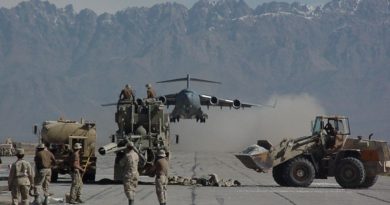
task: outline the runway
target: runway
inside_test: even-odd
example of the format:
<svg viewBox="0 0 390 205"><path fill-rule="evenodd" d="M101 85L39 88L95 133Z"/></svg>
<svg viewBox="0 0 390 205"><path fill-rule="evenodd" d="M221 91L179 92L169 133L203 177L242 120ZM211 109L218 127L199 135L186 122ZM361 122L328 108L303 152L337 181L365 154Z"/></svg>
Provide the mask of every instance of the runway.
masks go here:
<svg viewBox="0 0 390 205"><path fill-rule="evenodd" d="M170 175L187 176L194 176L199 177L213 173L218 174L221 178L238 180L242 183L242 187L210 187L188 186L172 185L168 186L168 205L250 205L254 204L275 205L332 205L336 204L355 205L380 204L390 204L390 177L380 177L377 183L371 189L343 189L337 184L333 178L325 180L315 180L313 184L307 188L302 188L280 187L273 180L271 173L258 173L252 170L246 168L234 157L233 153L193 152L177 151L173 153L170 164ZM106 204L113 205L126 204L127 200L124 194L122 185L113 185L85 184L83 188L83 199L87 202L84 204ZM150 205L154 204L158 204L154 185L139 185L136 195L136 204ZM98 163L97 180L104 178L112 178L114 155L99 156ZM58 183L52 183L50 190L55 198L63 198L66 192L70 192L69 176L63 176ZM10 202L10 192L1 191L0 194L0 204L6 204ZM3 165L15 161L15 157L3 157L2 174L6 174ZM142 177L140 181L147 182L153 182L154 178ZM0 186L6 186L7 181L0 181ZM31 162L32 156L26 158Z"/></svg>

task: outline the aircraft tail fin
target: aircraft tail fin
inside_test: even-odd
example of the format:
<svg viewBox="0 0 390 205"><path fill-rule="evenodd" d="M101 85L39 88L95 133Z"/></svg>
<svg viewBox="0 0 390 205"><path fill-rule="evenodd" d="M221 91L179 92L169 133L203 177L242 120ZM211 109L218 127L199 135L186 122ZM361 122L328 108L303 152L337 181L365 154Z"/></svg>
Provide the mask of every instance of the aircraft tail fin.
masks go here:
<svg viewBox="0 0 390 205"><path fill-rule="evenodd" d="M187 90L190 86L190 81L194 81L208 83L221 84L221 82L207 80L196 78L190 78L190 76L188 73L186 78L180 78L168 80L156 82L157 83L166 83L182 81L187 81Z"/></svg>

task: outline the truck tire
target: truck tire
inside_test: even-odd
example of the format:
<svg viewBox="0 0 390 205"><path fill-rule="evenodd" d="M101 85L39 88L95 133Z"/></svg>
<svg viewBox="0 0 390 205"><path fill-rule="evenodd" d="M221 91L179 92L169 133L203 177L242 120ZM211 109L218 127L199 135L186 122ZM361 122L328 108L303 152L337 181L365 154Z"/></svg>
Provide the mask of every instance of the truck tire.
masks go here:
<svg viewBox="0 0 390 205"><path fill-rule="evenodd" d="M96 175L96 171L94 170L95 171L90 171L84 174L83 178L83 182L89 183L94 182L95 182Z"/></svg>
<svg viewBox="0 0 390 205"><path fill-rule="evenodd" d="M298 157L298 158L293 159L288 162L283 170L283 177L288 186L297 187L308 187L313 181L315 177L315 170L313 164L307 159L302 157Z"/></svg>
<svg viewBox="0 0 390 205"><path fill-rule="evenodd" d="M283 177L283 171L285 166L284 164L280 164L280 165L274 167L272 170L273 177L275 182L281 186L287 186L288 184L286 182Z"/></svg>
<svg viewBox="0 0 390 205"><path fill-rule="evenodd" d="M58 172L54 170L52 170L51 178L51 182L57 182L58 180Z"/></svg>
<svg viewBox="0 0 390 205"><path fill-rule="evenodd" d="M341 187L346 188L357 188L361 187L362 183L365 181L366 175L363 163L358 159L354 157L347 157L339 161L337 166L336 167L335 178L337 182Z"/></svg>
<svg viewBox="0 0 390 205"><path fill-rule="evenodd" d="M363 188L368 188L372 186L377 182L378 176L376 175L374 176L366 176L365 180L363 182L360 187Z"/></svg>

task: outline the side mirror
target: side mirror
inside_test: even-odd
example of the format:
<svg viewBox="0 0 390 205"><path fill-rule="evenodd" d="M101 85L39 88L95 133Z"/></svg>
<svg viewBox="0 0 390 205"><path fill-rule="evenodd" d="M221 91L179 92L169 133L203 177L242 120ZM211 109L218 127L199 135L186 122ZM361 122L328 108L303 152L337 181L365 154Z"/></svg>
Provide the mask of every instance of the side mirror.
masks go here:
<svg viewBox="0 0 390 205"><path fill-rule="evenodd" d="M179 144L179 135L176 135L176 144Z"/></svg>
<svg viewBox="0 0 390 205"><path fill-rule="evenodd" d="M37 135L38 131L38 126L36 123L33 127L33 131L34 135Z"/></svg>

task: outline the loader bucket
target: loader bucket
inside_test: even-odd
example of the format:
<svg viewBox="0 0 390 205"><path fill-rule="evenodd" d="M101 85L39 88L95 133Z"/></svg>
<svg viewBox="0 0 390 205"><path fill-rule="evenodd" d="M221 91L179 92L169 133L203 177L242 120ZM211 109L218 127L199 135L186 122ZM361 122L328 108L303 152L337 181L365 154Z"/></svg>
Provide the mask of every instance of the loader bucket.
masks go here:
<svg viewBox="0 0 390 205"><path fill-rule="evenodd" d="M271 168L273 163L268 150L264 148L257 145L251 145L243 151L235 155L247 168L262 172L266 172L267 171Z"/></svg>

